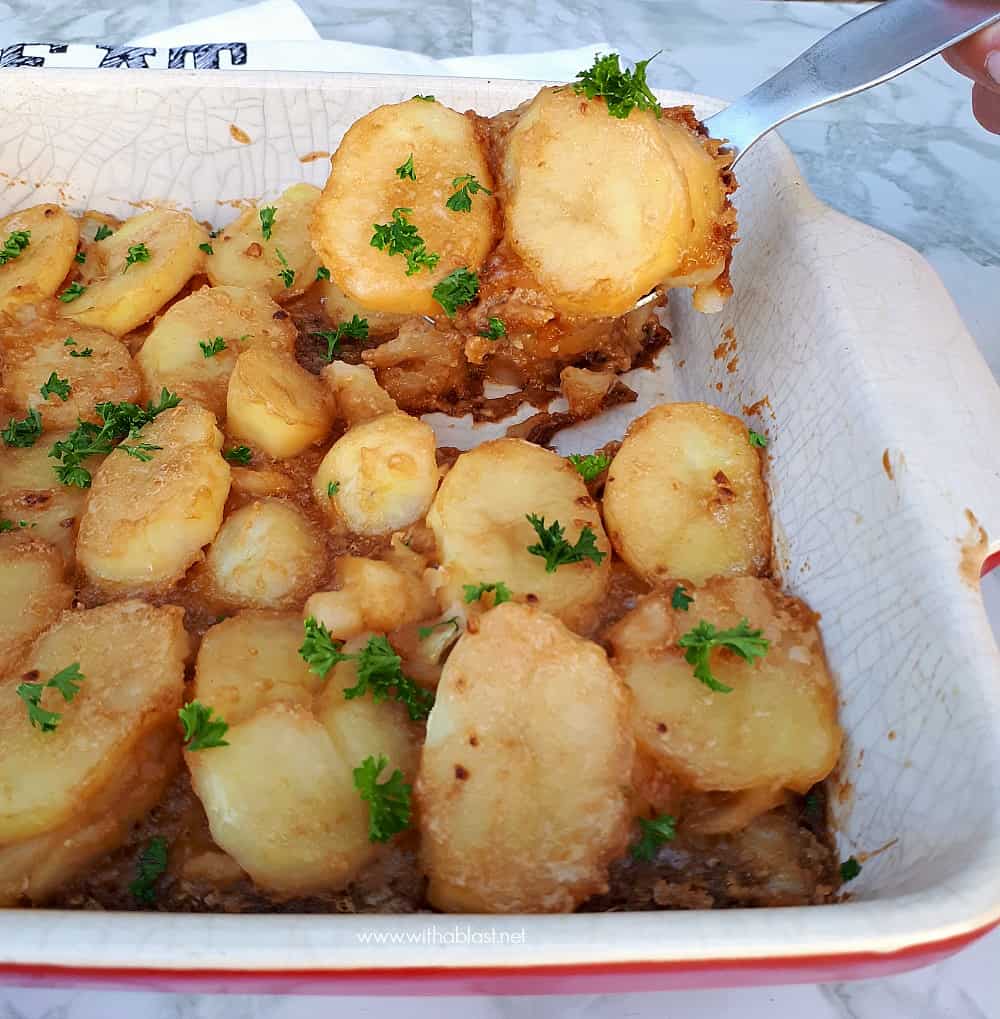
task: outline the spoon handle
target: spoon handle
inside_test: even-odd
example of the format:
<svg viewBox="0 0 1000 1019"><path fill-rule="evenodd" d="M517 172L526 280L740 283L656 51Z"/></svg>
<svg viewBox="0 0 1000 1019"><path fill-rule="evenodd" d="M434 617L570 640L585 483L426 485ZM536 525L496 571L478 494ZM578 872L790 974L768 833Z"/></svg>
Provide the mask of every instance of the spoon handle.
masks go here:
<svg viewBox="0 0 1000 1019"><path fill-rule="evenodd" d="M749 147L774 128L800 114L890 80L988 25L1000 20L1000 0L886 0L833 30L768 80L705 122L714 137L727 139L737 162Z"/></svg>

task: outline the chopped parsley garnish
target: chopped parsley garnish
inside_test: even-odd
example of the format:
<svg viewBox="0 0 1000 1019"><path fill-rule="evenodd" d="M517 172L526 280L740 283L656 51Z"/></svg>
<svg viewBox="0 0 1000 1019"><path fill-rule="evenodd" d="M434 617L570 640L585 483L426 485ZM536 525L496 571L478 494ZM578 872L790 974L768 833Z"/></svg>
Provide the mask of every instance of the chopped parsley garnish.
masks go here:
<svg viewBox="0 0 1000 1019"><path fill-rule="evenodd" d="M768 444L768 441L766 437L752 429L748 429L748 439L751 446L762 448L766 448Z"/></svg>
<svg viewBox="0 0 1000 1019"><path fill-rule="evenodd" d="M676 820L672 815L663 814L651 819L639 818L640 838L631 848L631 854L636 860L651 861L655 858L660 847L665 843L673 840L676 836Z"/></svg>
<svg viewBox="0 0 1000 1019"><path fill-rule="evenodd" d="M16 522L10 519L0 519L0 533L12 532L16 528L25 529L31 527L35 527L36 525L23 520Z"/></svg>
<svg viewBox="0 0 1000 1019"><path fill-rule="evenodd" d="M846 860L842 862L839 869L842 881L847 882L852 880L859 876L862 870L862 866L853 855Z"/></svg>
<svg viewBox="0 0 1000 1019"><path fill-rule="evenodd" d="M465 268L454 269L433 288L432 297L442 307L449 318L453 318L458 308L471 303L476 297L479 291L479 280L477 274Z"/></svg>
<svg viewBox="0 0 1000 1019"><path fill-rule="evenodd" d="M418 94L413 96L412 98L418 100L426 102L435 102L435 95L422 95Z"/></svg>
<svg viewBox="0 0 1000 1019"><path fill-rule="evenodd" d="M603 98L611 116L621 119L627 118L633 109L653 111L659 119L662 114L661 106L646 81L646 67L659 53L648 59L636 62L634 72L620 67L618 54L597 55L591 68L578 72L576 76L579 80L572 85L574 92L585 95L587 99Z"/></svg>
<svg viewBox="0 0 1000 1019"><path fill-rule="evenodd" d="M86 264L86 254L82 251L78 251L74 256L74 261L79 264Z"/></svg>
<svg viewBox="0 0 1000 1019"><path fill-rule="evenodd" d="M339 482L332 481L328 483L327 490L328 498L332 498L338 493L340 486Z"/></svg>
<svg viewBox="0 0 1000 1019"><path fill-rule="evenodd" d="M346 339L363 341L368 339L369 333L369 324L367 319L360 318L355 314L349 322L342 322L333 330L318 331L311 334L326 341L327 345L326 361L331 363L341 340Z"/></svg>
<svg viewBox="0 0 1000 1019"><path fill-rule="evenodd" d="M101 223L98 227L95 233L94 238L95 241L100 241L113 235L113 231L105 224Z"/></svg>
<svg viewBox="0 0 1000 1019"><path fill-rule="evenodd" d="M62 293L58 295L58 300L64 303L68 303L78 298L88 289L78 281L73 281Z"/></svg>
<svg viewBox="0 0 1000 1019"><path fill-rule="evenodd" d="M203 357L207 359L227 349L227 345L221 336L216 336L212 341L199 341L199 345L203 354Z"/></svg>
<svg viewBox="0 0 1000 1019"><path fill-rule="evenodd" d="M146 904L152 904L155 900L155 886L158 879L167 870L167 841L161 836L154 836L143 849L138 858L136 868L136 878L129 885L129 892L136 901Z"/></svg>
<svg viewBox="0 0 1000 1019"><path fill-rule="evenodd" d="M596 545L596 535L589 526L584 526L575 545L571 545L565 538L562 525L556 520L546 528L544 516L540 518L534 514L527 514L527 518L538 536L540 542L527 548L527 552L544 558L546 572L553 573L561 565L579 563L587 558L599 566L608 553L599 550Z"/></svg>
<svg viewBox="0 0 1000 1019"><path fill-rule="evenodd" d="M145 243L140 243L129 247L122 272L126 272L130 266L139 263L144 263L150 261L151 255Z"/></svg>
<svg viewBox="0 0 1000 1019"><path fill-rule="evenodd" d="M450 618L428 626L423 626L418 629L418 639L421 641L426 640L436 630L442 627L449 626L453 627L456 634L460 631L460 626L459 621L457 617Z"/></svg>
<svg viewBox="0 0 1000 1019"><path fill-rule="evenodd" d="M400 180L407 179L416 181L416 176L413 163L413 153L411 152L405 162L396 168L394 172Z"/></svg>
<svg viewBox="0 0 1000 1019"><path fill-rule="evenodd" d="M330 270L324 266L320 266L317 268L315 280L318 281L330 281L331 277Z"/></svg>
<svg viewBox="0 0 1000 1019"><path fill-rule="evenodd" d="M307 663L311 672L325 679L329 670L342 661L348 660L350 656L341 653L342 642L335 641L324 624L318 622L314 617L310 616L304 620L305 640L298 650L300 655Z"/></svg>
<svg viewBox="0 0 1000 1019"><path fill-rule="evenodd" d="M11 231L0 250L0 266L4 265L20 256L22 252L30 243L31 230L27 230Z"/></svg>
<svg viewBox="0 0 1000 1019"><path fill-rule="evenodd" d="M567 458L586 483L591 482L610 466L611 458L604 454L595 453L584 455L573 454Z"/></svg>
<svg viewBox="0 0 1000 1019"><path fill-rule="evenodd" d="M293 284L296 275L295 270L291 269L284 254L276 246L275 253L283 268L276 274L283 282L286 289L290 288Z"/></svg>
<svg viewBox="0 0 1000 1019"><path fill-rule="evenodd" d="M209 242L205 242L198 245L199 249L203 252L208 255L213 255L214 251L213 247Z"/></svg>
<svg viewBox="0 0 1000 1019"><path fill-rule="evenodd" d="M80 672L79 663L73 663L52 676L46 683L25 682L18 685L15 692L27 705L28 717L32 726L44 732L52 732L59 726L62 715L42 708L40 703L44 689L51 688L58 690L66 702L71 702L79 691L79 685L86 677Z"/></svg>
<svg viewBox="0 0 1000 1019"><path fill-rule="evenodd" d="M56 372L52 372L46 382L41 385L40 389L40 393L43 399L47 400L51 394L55 394L65 403L68 399L71 391L71 387L69 381L59 377Z"/></svg>
<svg viewBox="0 0 1000 1019"><path fill-rule="evenodd" d="M369 826L368 835L370 842L387 842L396 834L409 826L411 814L411 786L404 781L403 773L397 768L383 784L378 782L379 776L388 763L388 759L381 753L377 759L373 756L367 757L358 768L353 769L354 784L363 800L369 805Z"/></svg>
<svg viewBox="0 0 1000 1019"><path fill-rule="evenodd" d="M249 447L242 445L227 450L223 452L223 456L227 461L244 466L248 465L251 461L252 457L252 451Z"/></svg>
<svg viewBox="0 0 1000 1019"><path fill-rule="evenodd" d="M689 596L682 585L678 585L674 589L671 596L671 605L675 610L688 611L690 604L694 601L693 597Z"/></svg>
<svg viewBox="0 0 1000 1019"><path fill-rule="evenodd" d="M228 729L228 724L219 717L212 719L213 709L195 700L186 704L177 712L183 727L183 737L185 748L189 751L198 751L230 745L223 738Z"/></svg>
<svg viewBox="0 0 1000 1019"><path fill-rule="evenodd" d="M736 627L721 631L711 624L703 620L679 639L678 646L685 649L685 660L694 667L694 676L715 692L730 693L732 688L722 683L713 676L710 665L710 653L715 648L725 648L751 664L766 654L771 643L762 636L762 629L751 630L745 617Z"/></svg>
<svg viewBox="0 0 1000 1019"><path fill-rule="evenodd" d="M163 447L148 443L128 444L124 442L115 448L119 451L125 452L129 456L142 462L148 462L152 460L151 452L162 450Z"/></svg>
<svg viewBox="0 0 1000 1019"><path fill-rule="evenodd" d="M512 594L504 582L474 584L463 585L464 602L468 604L479 601L485 593L492 593L494 607L511 600Z"/></svg>
<svg viewBox="0 0 1000 1019"><path fill-rule="evenodd" d="M6 445L10 447L25 448L33 446L42 431L41 415L36 409L31 408L24 419L18 420L11 418L5 428L0 433Z"/></svg>
<svg viewBox="0 0 1000 1019"><path fill-rule="evenodd" d="M95 405L95 412L101 419L101 425L80 420L76 428L64 439L54 444L48 456L60 462L54 469L62 484L86 488L91 486L91 474L81 465L89 456L110 454L121 440L135 438L143 426L165 411L178 405L181 399L164 388L157 403L148 402L145 409L133 403L127 402L116 403L105 402ZM144 448L155 448L142 443L136 448L125 450L130 455L143 460L136 452L144 452Z"/></svg>
<svg viewBox="0 0 1000 1019"><path fill-rule="evenodd" d="M76 340L71 336L64 339L64 346L76 346Z"/></svg>
<svg viewBox="0 0 1000 1019"><path fill-rule="evenodd" d="M268 242L271 238L274 222L276 215L276 208L269 206L259 210L259 215L263 239Z"/></svg>
<svg viewBox="0 0 1000 1019"><path fill-rule="evenodd" d="M478 335L486 338L492 341L498 340L507 335L507 331L504 321L497 317L490 317L488 321L487 329L479 332Z"/></svg>
<svg viewBox="0 0 1000 1019"><path fill-rule="evenodd" d="M406 219L413 209L400 207L393 210L391 223L373 225L374 232L370 242L371 246L387 252L390 256L400 254L405 256L407 263L406 276L412 276L422 268L430 272L435 268L440 258L439 254L427 252L425 242L419 235L418 228Z"/></svg>
<svg viewBox="0 0 1000 1019"><path fill-rule="evenodd" d="M80 351L74 350L70 350L70 356L78 358L87 358L91 357L93 353L93 348L87 347Z"/></svg>
<svg viewBox="0 0 1000 1019"><path fill-rule="evenodd" d="M493 195L492 191L480 183L474 175L467 174L453 178L452 187L457 189L445 203L448 209L455 212L470 212L472 207L472 196L481 192L487 195Z"/></svg>

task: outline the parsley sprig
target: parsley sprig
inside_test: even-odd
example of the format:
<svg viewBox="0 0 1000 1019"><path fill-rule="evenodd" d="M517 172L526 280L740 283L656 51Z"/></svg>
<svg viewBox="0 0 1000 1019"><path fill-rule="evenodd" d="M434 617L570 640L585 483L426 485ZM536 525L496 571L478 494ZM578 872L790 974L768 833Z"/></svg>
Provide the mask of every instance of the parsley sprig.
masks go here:
<svg viewBox="0 0 1000 1019"><path fill-rule="evenodd" d="M51 394L55 394L65 403L68 399L71 391L71 387L69 381L58 376L57 372L52 372L47 380L40 386L40 393L43 399L47 401Z"/></svg>
<svg viewBox="0 0 1000 1019"><path fill-rule="evenodd" d="M467 174L453 178L452 187L457 189L445 203L448 209L455 212L470 212L472 207L472 196L481 192L487 195L493 195L492 191L480 183L474 175Z"/></svg>
<svg viewBox="0 0 1000 1019"><path fill-rule="evenodd" d="M862 866L853 855L840 864L839 872L843 882L848 882L859 876L862 870Z"/></svg>
<svg viewBox="0 0 1000 1019"><path fill-rule="evenodd" d="M425 242L419 234L417 227L406 218L413 210L409 208L400 207L393 210L391 222L384 224L373 224L373 235L370 242L371 246L387 252L390 256L401 254L406 258L407 264L406 275L411 276L419 272L422 268L430 272L437 266L440 255L427 252Z"/></svg>
<svg viewBox="0 0 1000 1019"><path fill-rule="evenodd" d="M253 454L251 449L248 446L242 445L225 450L222 455L228 462L246 466L251 462Z"/></svg>
<svg viewBox="0 0 1000 1019"><path fill-rule="evenodd" d="M344 339L363 341L369 338L369 324L367 319L354 314L349 322L342 322L333 330L317 331L310 334L326 341L327 345L326 362L332 362L340 342Z"/></svg>
<svg viewBox="0 0 1000 1019"><path fill-rule="evenodd" d="M139 243L129 247L122 272L125 273L133 265L137 263L144 263L150 261L151 255L145 243Z"/></svg>
<svg viewBox="0 0 1000 1019"><path fill-rule="evenodd" d="M713 675L710 665L710 655L714 648L725 648L751 664L766 654L770 646L770 641L763 637L761 629L751 630L748 621L744 617L737 626L727 630L717 630L715 626L703 620L679 639L678 646L685 649L685 660L694 667L694 676L715 692L724 693L732 692L732 688L722 683Z"/></svg>
<svg viewBox="0 0 1000 1019"><path fill-rule="evenodd" d="M155 901L155 886L158 879L167 870L167 841L161 836L153 836L139 855L136 867L136 878L129 885L129 892L138 903L151 904Z"/></svg>
<svg viewBox="0 0 1000 1019"><path fill-rule="evenodd" d="M563 526L556 520L546 528L544 516L540 517L534 514L527 514L527 518L538 536L540 542L527 548L529 553L544 558L546 572L553 573L559 566L581 562L587 558L599 566L608 553L599 550L596 545L596 535L589 526L584 526L575 545L571 545L565 538Z"/></svg>
<svg viewBox="0 0 1000 1019"><path fill-rule="evenodd" d="M62 293L58 295L58 300L64 303L69 303L77 299L86 291L87 287L82 285L79 281L73 281Z"/></svg>
<svg viewBox="0 0 1000 1019"><path fill-rule="evenodd" d="M90 456L110 454L122 440L136 438L141 428L163 412L179 405L180 397L163 388L158 403L149 402L145 409L131 402L103 402L94 406L102 424L79 420L76 428L63 440L56 442L48 455L59 462L54 469L61 483L82 488L91 487L91 473L80 465ZM122 447L123 451L140 460L148 460L147 452L159 448L141 442L138 446Z"/></svg>
<svg viewBox="0 0 1000 1019"><path fill-rule="evenodd" d="M452 617L427 626L418 627L418 640L423 641L430 637L432 633L436 630L446 626L453 627L454 634L449 636L457 635L461 628L459 621L457 617Z"/></svg>
<svg viewBox="0 0 1000 1019"><path fill-rule="evenodd" d="M28 521L20 520L16 522L11 519L0 519L0 533L6 533L15 530L15 528L25 529L35 527L36 523L29 523Z"/></svg>
<svg viewBox="0 0 1000 1019"><path fill-rule="evenodd" d="M667 842L672 841L676 836L676 820L672 815L663 814L651 819L639 818L640 837L631 848L631 854L636 860L652 861L656 856L660 847Z"/></svg>
<svg viewBox="0 0 1000 1019"><path fill-rule="evenodd" d="M633 109L653 111L658 118L662 115L662 110L646 79L646 67L659 53L647 59L636 62L634 72L621 68L618 54L603 55L596 55L593 65L588 69L578 72L576 76L579 80L572 85L574 92L585 95L587 99L603 98L610 115L619 119L626 119Z"/></svg>
<svg viewBox="0 0 1000 1019"><path fill-rule="evenodd" d="M271 238L274 222L276 215L277 208L270 206L259 209L259 215L263 239L268 242Z"/></svg>
<svg viewBox="0 0 1000 1019"><path fill-rule="evenodd" d="M381 753L377 759L372 755L366 758L359 767L353 770L354 785L369 808L369 842L387 842L396 834L409 826L411 814L411 786L406 783L402 772L397 768L385 782L379 783L378 778L389 762Z"/></svg>
<svg viewBox="0 0 1000 1019"><path fill-rule="evenodd" d="M432 292L432 298L442 307L449 318L453 318L458 308L471 303L479 293L479 280L477 274L463 267L454 270L442 279L434 288Z"/></svg>
<svg viewBox="0 0 1000 1019"><path fill-rule="evenodd" d="M677 610L684 611L688 611L690 604L694 601L693 597L688 595L683 585L677 585L674 589L671 596L671 607Z"/></svg>
<svg viewBox="0 0 1000 1019"><path fill-rule="evenodd" d="M31 231L27 230L11 231L0 250L0 266L4 265L20 256L22 252L30 243Z"/></svg>
<svg viewBox="0 0 1000 1019"><path fill-rule="evenodd" d="M748 429L748 440L750 445L759 448L766 448L768 444L768 441L766 437L752 429Z"/></svg>
<svg viewBox="0 0 1000 1019"><path fill-rule="evenodd" d="M396 176L401 180L408 179L416 181L416 176L413 161L413 153L411 152L405 162L395 169Z"/></svg>
<svg viewBox="0 0 1000 1019"><path fill-rule="evenodd" d="M207 341L199 341L199 345L203 354L203 357L207 359L216 355L227 349L227 345L222 336L216 336L213 340Z"/></svg>
<svg viewBox="0 0 1000 1019"><path fill-rule="evenodd" d="M493 607L511 601L512 595L504 581L474 585L469 584L463 585L464 602L470 604L480 600L484 594L493 593Z"/></svg>
<svg viewBox="0 0 1000 1019"><path fill-rule="evenodd" d="M275 254L283 268L277 273L278 278L282 279L285 288L288 289L293 285L296 273L290 266L285 256L279 248L275 247Z"/></svg>
<svg viewBox="0 0 1000 1019"><path fill-rule="evenodd" d="M31 725L43 732L52 732L59 726L62 716L58 713L41 708L41 699L44 689L49 688L57 689L67 703L72 701L80 689L80 683L86 678L80 671L79 663L73 663L55 674L46 683L24 682L18 685L15 692L26 704Z"/></svg>
<svg viewBox="0 0 1000 1019"><path fill-rule="evenodd" d="M331 275L330 271L327 267L320 265L316 271L315 281L331 281Z"/></svg>
<svg viewBox="0 0 1000 1019"><path fill-rule="evenodd" d="M213 718L214 709L195 700L184 705L177 713L182 724L185 749L192 752L230 745L223 738L228 729L228 723L219 717Z"/></svg>
<svg viewBox="0 0 1000 1019"><path fill-rule="evenodd" d="M478 335L493 341L499 340L507 335L507 331L506 326L502 319L495 317L490 317L487 325L487 329L479 332Z"/></svg>
<svg viewBox="0 0 1000 1019"><path fill-rule="evenodd" d="M567 457L570 463L587 483L591 482L610 466L611 458L604 454L592 454L582 455L574 454Z"/></svg>
<svg viewBox="0 0 1000 1019"><path fill-rule="evenodd" d="M113 235L114 232L105 224L101 223L96 230L94 237L94 241L97 242L101 241Z"/></svg>
<svg viewBox="0 0 1000 1019"><path fill-rule="evenodd" d="M0 434L7 446L17 448L25 448L33 446L42 432L42 421L40 413L36 409L30 408L25 418L18 420L10 417L7 425Z"/></svg>

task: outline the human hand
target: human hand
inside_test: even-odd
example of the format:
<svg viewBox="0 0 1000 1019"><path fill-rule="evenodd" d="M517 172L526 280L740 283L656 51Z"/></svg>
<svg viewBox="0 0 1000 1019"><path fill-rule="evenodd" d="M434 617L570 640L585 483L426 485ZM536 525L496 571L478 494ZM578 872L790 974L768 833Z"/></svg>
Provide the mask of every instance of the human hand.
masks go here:
<svg viewBox="0 0 1000 1019"><path fill-rule="evenodd" d="M972 97L973 113L981 125L993 133L1000 134L1000 24L996 24L965 40L944 53L945 58L952 67L974 81Z"/></svg>

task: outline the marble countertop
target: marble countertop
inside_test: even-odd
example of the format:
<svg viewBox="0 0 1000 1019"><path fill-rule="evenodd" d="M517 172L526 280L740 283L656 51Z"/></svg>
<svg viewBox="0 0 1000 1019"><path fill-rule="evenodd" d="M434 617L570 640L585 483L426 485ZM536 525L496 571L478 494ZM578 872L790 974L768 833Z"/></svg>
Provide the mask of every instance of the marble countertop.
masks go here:
<svg viewBox="0 0 1000 1019"><path fill-rule="evenodd" d="M968 85L938 60L887 85L802 118L783 130L816 194L846 213L888 231L922 251L940 273L996 376L1000 373L1000 139L986 134L971 118ZM539 51L578 46L601 38L634 59L662 46L664 53L649 67L652 84L735 98L788 61L824 32L858 11L858 5L777 0L509 0L504 4L473 0L299 0L323 37L411 50L436 57ZM936 967L885 980L848 984L717 992L542 998L411 999L405 1006L407 1017L479 1016L714 1017L739 1010L741 1019L782 1019L808 1015L813 1019L1000 1019L1000 996L995 975L1000 958L1000 931ZM0 989L1 1019L131 1019L264 1016L289 1019L335 1009L345 1014L384 1017L395 1007L385 1000L353 998L201 997L136 993L30 990ZM115 0L0 0L0 46L20 41L121 42L193 19L240 8L236 0L151 0L137 5Z"/></svg>

